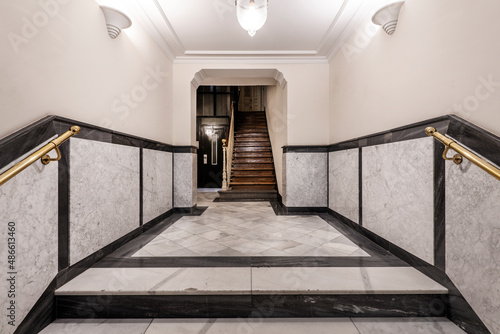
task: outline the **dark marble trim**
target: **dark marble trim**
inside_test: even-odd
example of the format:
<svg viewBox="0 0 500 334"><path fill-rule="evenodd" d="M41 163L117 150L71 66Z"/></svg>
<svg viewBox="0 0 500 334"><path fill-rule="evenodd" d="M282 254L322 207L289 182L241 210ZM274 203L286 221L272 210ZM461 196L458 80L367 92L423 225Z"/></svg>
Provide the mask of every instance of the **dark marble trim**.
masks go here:
<svg viewBox="0 0 500 334"><path fill-rule="evenodd" d="M198 150L198 148L193 146L174 146L173 151L175 153L191 153L196 154Z"/></svg>
<svg viewBox="0 0 500 334"><path fill-rule="evenodd" d="M363 158L362 147L359 147L358 152L358 204L358 222L360 226L363 226L363 170L362 165L363 167Z"/></svg>
<svg viewBox="0 0 500 334"><path fill-rule="evenodd" d="M307 146L303 145L305 146L283 146L283 153L327 153L328 151L328 146L324 145L315 145Z"/></svg>
<svg viewBox="0 0 500 334"><path fill-rule="evenodd" d="M143 168L144 162L144 157L143 150L144 149L140 148L139 169L139 203L140 201L139 208L139 226L143 226L144 212L144 172Z"/></svg>
<svg viewBox="0 0 500 334"><path fill-rule="evenodd" d="M441 131L447 132L446 131L449 121L449 116L443 116L388 130L370 135L356 138L338 143L328 146L330 152L377 145L397 142L427 137L425 133L425 127L432 126Z"/></svg>
<svg viewBox="0 0 500 334"><path fill-rule="evenodd" d="M57 312L57 318L241 318L307 317L443 317L446 313L448 304L447 295L420 294L412 295L375 294L317 295L312 294L302 295L284 295L270 294L268 295L118 295L96 296L56 296Z"/></svg>
<svg viewBox="0 0 500 334"><path fill-rule="evenodd" d="M62 156L58 163L58 271L62 270L70 265L69 253L70 251L70 207L69 203L70 197L70 158L71 142L68 141L60 145L61 156Z"/></svg>
<svg viewBox="0 0 500 334"><path fill-rule="evenodd" d="M441 143L434 140L434 199L434 265L445 272L446 266L445 267L446 255L446 242L445 237L446 233L445 208L445 165L446 161L441 157L445 146Z"/></svg>
<svg viewBox="0 0 500 334"><path fill-rule="evenodd" d="M359 233L361 235L372 241L400 259L406 262L413 267L442 285L449 290L449 309L446 315L448 318L468 333L483 333L488 334L490 333L486 327L475 312L462 295L458 289L444 271L426 262L405 250L365 228L353 222L347 218L331 210L330 214L339 222Z"/></svg>
<svg viewBox="0 0 500 334"><path fill-rule="evenodd" d="M276 215L317 215L328 211L328 207L288 207L283 204L282 201L269 201Z"/></svg>
<svg viewBox="0 0 500 334"><path fill-rule="evenodd" d="M0 140L0 169L8 165L15 160L34 149L34 148L48 140L56 134L53 124L54 116L47 116L5 137Z"/></svg>
<svg viewBox="0 0 500 334"><path fill-rule="evenodd" d="M447 133L456 140L497 165L500 166L500 137L497 136L455 115L450 115L450 124Z"/></svg>
<svg viewBox="0 0 500 334"><path fill-rule="evenodd" d="M56 277L49 284L38 300L25 317L23 321L17 327L14 334L29 334L38 333L41 331L56 319L56 309L54 293L56 289Z"/></svg>
<svg viewBox="0 0 500 334"><path fill-rule="evenodd" d="M251 257L136 257L120 258L108 257L95 264L92 268L152 268L156 267L165 268L194 268L217 267L238 267L242 268L247 267L405 267L409 265L395 257L379 257L375 256L367 257L326 257L322 256L316 257L264 257L255 256Z"/></svg>
<svg viewBox="0 0 500 334"><path fill-rule="evenodd" d="M330 154L331 153L327 152L327 156L326 160L327 164L326 173L326 178L327 194L326 207L329 208L330 204Z"/></svg>
<svg viewBox="0 0 500 334"><path fill-rule="evenodd" d="M173 209L173 212L176 214L191 215L195 216L199 216L203 214L203 212L209 207L199 207L196 205L192 207L177 207Z"/></svg>
<svg viewBox="0 0 500 334"><path fill-rule="evenodd" d="M173 152L174 146L137 136L131 135L116 131L86 123L58 116L53 120L57 123L64 125L68 128L73 125L77 125L81 127L81 131L75 138L91 140L129 146L149 149L169 152Z"/></svg>

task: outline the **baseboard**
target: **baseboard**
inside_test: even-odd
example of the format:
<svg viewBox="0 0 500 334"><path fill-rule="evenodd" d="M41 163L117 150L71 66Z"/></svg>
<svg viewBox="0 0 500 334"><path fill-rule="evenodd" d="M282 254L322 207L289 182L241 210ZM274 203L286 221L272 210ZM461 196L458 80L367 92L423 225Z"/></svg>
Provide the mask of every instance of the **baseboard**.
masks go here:
<svg viewBox="0 0 500 334"><path fill-rule="evenodd" d="M199 216L208 208L206 207L200 207L196 205L192 207L177 207L173 209L173 213L177 214L194 215Z"/></svg>

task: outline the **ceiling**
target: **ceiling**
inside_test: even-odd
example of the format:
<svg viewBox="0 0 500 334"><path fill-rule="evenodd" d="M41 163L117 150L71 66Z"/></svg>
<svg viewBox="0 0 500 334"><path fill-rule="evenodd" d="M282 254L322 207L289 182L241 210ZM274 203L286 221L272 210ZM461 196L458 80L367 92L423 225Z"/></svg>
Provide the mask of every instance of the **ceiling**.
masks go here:
<svg viewBox="0 0 500 334"><path fill-rule="evenodd" d="M230 60L260 62L265 61L292 62L326 62L338 52L345 41L361 23L369 19L373 12L389 1L385 0L269 0L268 20L253 38L238 25L234 0L128 0L127 9L123 8L124 1L120 2L123 10L137 18L166 54L176 62L224 61Z"/></svg>

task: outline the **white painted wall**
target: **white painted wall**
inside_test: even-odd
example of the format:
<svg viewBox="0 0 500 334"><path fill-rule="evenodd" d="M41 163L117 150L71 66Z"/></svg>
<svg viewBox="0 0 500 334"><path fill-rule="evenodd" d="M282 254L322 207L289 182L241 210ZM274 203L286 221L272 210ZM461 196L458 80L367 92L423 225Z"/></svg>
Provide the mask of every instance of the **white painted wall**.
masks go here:
<svg viewBox="0 0 500 334"><path fill-rule="evenodd" d="M269 134L271 142L276 175L278 190L280 194L283 194L283 151L282 147L286 145L287 139L287 124L286 120L287 110L287 88L277 84L275 85L266 87L266 112Z"/></svg>
<svg viewBox="0 0 500 334"><path fill-rule="evenodd" d="M191 84L196 73L203 69L275 69L282 72L287 83L287 136L286 145L327 145L329 140L328 132L329 106L329 81L328 64L221 64L217 63L203 64L190 64L180 63L174 65L174 74L173 85L174 89L173 106L173 121L175 125L173 132L173 145L195 145L195 95L196 87ZM246 79L244 84L253 84ZM221 86L224 81L218 81Z"/></svg>
<svg viewBox="0 0 500 334"><path fill-rule="evenodd" d="M365 33L370 30L368 22L360 27L330 63L330 143L342 141L446 114L454 113L496 134L500 135L500 46L497 33L500 29L500 2L495 0L407 0L402 8L396 32L390 37L381 29L374 34Z"/></svg>
<svg viewBox="0 0 500 334"><path fill-rule="evenodd" d="M133 25L113 41L108 35L103 14L96 2L92 0L45 0L41 1L17 0L0 2L0 84L0 138L5 136L48 114L58 115L167 143L172 142L172 63L149 36L132 15Z"/></svg>

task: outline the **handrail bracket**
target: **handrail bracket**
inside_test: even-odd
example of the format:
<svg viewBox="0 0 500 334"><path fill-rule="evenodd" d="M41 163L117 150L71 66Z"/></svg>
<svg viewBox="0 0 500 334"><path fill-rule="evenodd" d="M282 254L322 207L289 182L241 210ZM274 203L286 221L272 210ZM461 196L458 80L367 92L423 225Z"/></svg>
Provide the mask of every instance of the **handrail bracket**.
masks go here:
<svg viewBox="0 0 500 334"><path fill-rule="evenodd" d="M57 156L56 158L51 158L49 155L49 154L44 155L41 159L42 164L47 165L52 161L58 161L62 158L61 153L58 146L55 146L54 148L55 152L56 150ZM55 144L51 142L51 143L55 145Z"/></svg>
<svg viewBox="0 0 500 334"><path fill-rule="evenodd" d="M450 148L449 146L446 146L444 152L443 150L443 155L442 155L444 160L453 161L455 164L460 165L463 161L463 157L459 154L458 153L456 154L452 157L448 157L447 155Z"/></svg>
<svg viewBox="0 0 500 334"><path fill-rule="evenodd" d="M453 140L437 131L434 127L427 127L425 130L426 134L433 137L445 145L446 147L443 153L443 158L446 160L450 160L459 165L463 160L463 158L466 158L473 163L500 181L500 169L493 165L487 161ZM448 157L447 154L450 149L454 149L453 150L458 153L452 157Z"/></svg>

